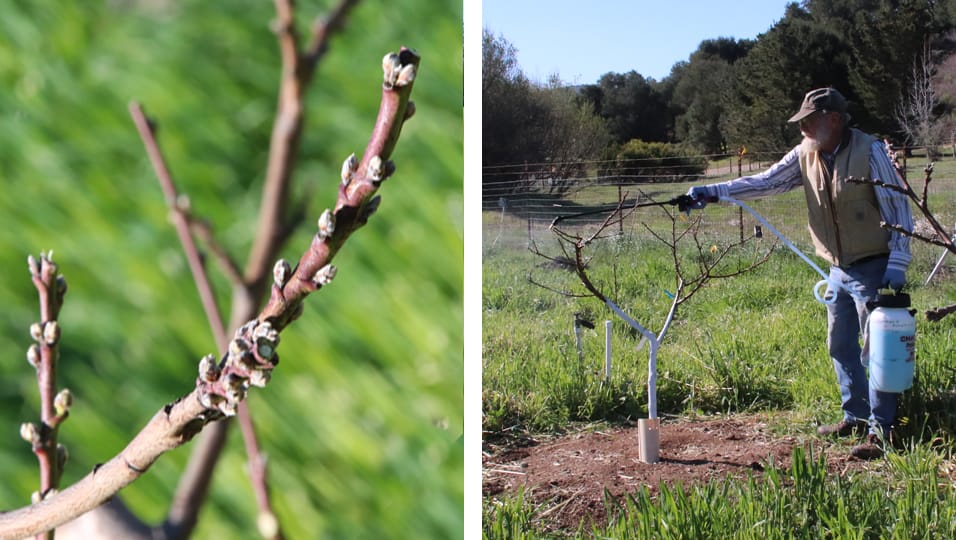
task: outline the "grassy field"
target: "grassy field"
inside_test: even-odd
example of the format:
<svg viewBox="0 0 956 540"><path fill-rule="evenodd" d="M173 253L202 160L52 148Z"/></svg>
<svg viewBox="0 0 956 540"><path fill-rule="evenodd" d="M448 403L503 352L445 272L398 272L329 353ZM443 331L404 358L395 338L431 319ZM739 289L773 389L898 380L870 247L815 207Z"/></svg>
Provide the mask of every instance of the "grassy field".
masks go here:
<svg viewBox="0 0 956 540"><path fill-rule="evenodd" d="M772 471L765 482L716 484L689 492L665 491L656 499L641 493L616 504L619 511L603 529L576 532L583 536L697 538L693 531L710 531L709 537L731 537L742 523L753 527L742 537L876 538L880 531L898 530L894 537L933 537L941 530L952 530L956 508L952 482L937 482L940 467L953 465L951 452L956 423L955 318L931 323L918 314L917 382L902 398L900 433L914 443L910 451L891 458L886 474L854 479L829 478L813 456L800 456L792 470ZM527 251L530 236L541 251L557 254L557 243L547 229L548 220L533 221L515 212L485 212L483 258L483 427L487 438L514 431L559 433L578 423L610 423L647 416L647 347L640 348L641 338L594 298L570 298L528 282L530 277L555 289L584 291L574 276ZM818 424L840 418L839 397L825 343L825 308L814 299L810 287L821 278L801 259L779 245L764 266L742 276L712 281L680 309L658 352L658 409L662 417L675 417L761 411L785 411L783 432L810 434ZM645 231L669 226L670 218L653 209L630 219L616 236L589 247L591 277L633 318L656 333L661 329L676 282L670 251ZM927 287L922 284L941 252L937 247L915 242L908 286L915 307L922 310L956 301L952 259ZM531 521L535 508L518 498L486 500L485 535L489 538L536 537ZM802 194L793 193L752 205L805 250L809 250ZM736 209L712 205L703 212L704 245L724 246L736 240L741 228ZM946 227L951 227L956 175L952 161L938 164L932 198ZM744 264L768 250L773 240L769 234L738 251L729 264ZM612 320L613 369L610 381L604 381L604 320ZM579 357L573 327L575 313L597 322L597 329L583 332ZM587 205L615 199L616 188L609 194L588 193L570 204ZM688 186L654 185L661 197L685 192ZM682 249L681 258L694 256Z"/></svg>

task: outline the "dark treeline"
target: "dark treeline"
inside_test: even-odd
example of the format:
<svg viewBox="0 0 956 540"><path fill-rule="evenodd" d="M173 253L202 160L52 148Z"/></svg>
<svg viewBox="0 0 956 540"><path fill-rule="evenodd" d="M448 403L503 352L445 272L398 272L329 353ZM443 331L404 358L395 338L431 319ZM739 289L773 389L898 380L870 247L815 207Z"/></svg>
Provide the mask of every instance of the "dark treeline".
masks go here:
<svg viewBox="0 0 956 540"><path fill-rule="evenodd" d="M554 74L546 84L529 81L518 65L517 50L503 37L486 28L483 33L483 179L486 197L496 200L513 192L544 186L557 197L565 192L563 180L591 173L620 182L613 176L647 177L626 173L640 171L643 158L653 158L659 166L661 156L685 157L675 175L686 178L707 165L701 157L733 154L743 147L756 152L783 153L799 141L799 130L786 122L809 89L833 85L847 97L854 125L902 144L932 147L954 140L956 124L956 0L806 0L789 4L779 21L753 41L721 37L703 40L688 60L675 64L668 76L659 82L635 72L604 74L596 84L568 87Z"/></svg>

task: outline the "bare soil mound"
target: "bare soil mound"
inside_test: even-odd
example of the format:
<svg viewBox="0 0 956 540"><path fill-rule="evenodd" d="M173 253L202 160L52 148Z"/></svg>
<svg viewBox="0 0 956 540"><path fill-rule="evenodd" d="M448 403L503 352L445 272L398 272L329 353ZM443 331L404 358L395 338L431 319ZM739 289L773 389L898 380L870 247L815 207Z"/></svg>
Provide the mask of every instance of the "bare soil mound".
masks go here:
<svg viewBox="0 0 956 540"><path fill-rule="evenodd" d="M736 416L694 421L663 421L660 430L660 462L648 465L639 460L639 432L636 424L602 431L585 431L546 441L525 438L496 443L485 441L483 457L483 493L485 497L516 492L521 487L525 487L525 497L542 506L538 516L546 521L548 530L575 530L581 522L603 523L605 519L604 489L617 497L640 490L644 485L652 493L657 492L661 484L689 486L729 477L744 478L748 475L760 475L770 462L784 468L789 466L794 447L813 444L815 453L836 445L828 454L829 469L835 474L843 474L853 469L861 469L870 465L849 456L849 442L831 443L812 438L773 435L764 417L756 416Z"/></svg>

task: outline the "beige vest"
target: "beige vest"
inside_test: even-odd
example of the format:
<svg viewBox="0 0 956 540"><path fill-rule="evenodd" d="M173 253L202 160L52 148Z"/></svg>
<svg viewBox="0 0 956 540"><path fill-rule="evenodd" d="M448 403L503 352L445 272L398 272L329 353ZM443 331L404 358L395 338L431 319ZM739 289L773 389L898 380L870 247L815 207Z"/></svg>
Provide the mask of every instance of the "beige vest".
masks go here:
<svg viewBox="0 0 956 540"><path fill-rule="evenodd" d="M847 182L846 178L870 179L869 159L871 146L875 138L854 129L849 129L849 137L845 137L835 157L832 172L828 170L819 152L810 150L805 141L800 156L800 165L807 203L809 228L817 254L832 265L845 267L862 258L888 253L889 231L880 228L881 214L873 186Z"/></svg>

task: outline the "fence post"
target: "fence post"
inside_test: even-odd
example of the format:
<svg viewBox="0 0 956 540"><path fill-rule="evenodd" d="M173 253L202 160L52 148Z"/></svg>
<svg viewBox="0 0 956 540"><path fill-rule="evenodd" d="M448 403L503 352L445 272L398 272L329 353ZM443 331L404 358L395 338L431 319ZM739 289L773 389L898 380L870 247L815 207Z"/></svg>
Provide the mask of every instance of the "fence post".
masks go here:
<svg viewBox="0 0 956 540"><path fill-rule="evenodd" d="M618 192L618 208L623 208L623 198L622 187L619 181L617 188ZM619 227L619 233L622 238L623 236L623 218L618 221Z"/></svg>
<svg viewBox="0 0 956 540"><path fill-rule="evenodd" d="M743 218L743 212L742 208L738 207L738 216L739 228L740 242L742 243L744 239ZM738 152L738 177L742 177L742 161L743 155L747 153L746 147L742 146Z"/></svg>
<svg viewBox="0 0 956 540"><path fill-rule="evenodd" d="M906 180L907 172L907 146L904 142L902 150L902 168L901 175L904 181Z"/></svg>

